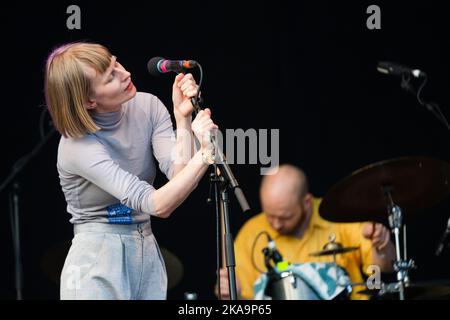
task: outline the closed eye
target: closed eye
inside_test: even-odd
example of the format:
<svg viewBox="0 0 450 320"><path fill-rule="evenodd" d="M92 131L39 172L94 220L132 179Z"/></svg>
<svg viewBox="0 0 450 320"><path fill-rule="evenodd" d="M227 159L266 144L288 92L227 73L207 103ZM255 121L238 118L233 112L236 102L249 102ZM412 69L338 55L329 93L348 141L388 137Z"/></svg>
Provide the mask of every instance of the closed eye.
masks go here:
<svg viewBox="0 0 450 320"><path fill-rule="evenodd" d="M112 81L114 78L115 74L114 70L113 73L112 71L109 77L108 82L108 83Z"/></svg>

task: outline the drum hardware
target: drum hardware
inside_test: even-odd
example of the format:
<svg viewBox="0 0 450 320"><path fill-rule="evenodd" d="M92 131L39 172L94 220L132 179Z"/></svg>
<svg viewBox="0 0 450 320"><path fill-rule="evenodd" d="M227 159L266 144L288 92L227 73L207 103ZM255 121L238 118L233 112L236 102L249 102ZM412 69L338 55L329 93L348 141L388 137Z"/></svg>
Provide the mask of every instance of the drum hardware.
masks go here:
<svg viewBox="0 0 450 320"><path fill-rule="evenodd" d="M281 254L277 249L275 243L267 233L268 242L268 246L263 248L264 260L267 271L265 274L267 281L266 287L264 291L264 295L274 300L321 300L326 294L320 294L317 287L310 281L315 277L321 278L326 277L326 281L324 280L321 285L329 286L327 281L331 281L331 292L335 293L333 297L337 299L347 299L352 291L349 279L344 269L337 265L336 262L332 263L321 264L321 270L327 275L325 276L313 268L317 265L308 263L300 264L291 264L287 261L283 259ZM323 248L329 251L320 252L321 255L330 254L339 252L349 250L335 241L336 237L332 235L329 240L330 240ZM301 268L301 273L298 272Z"/></svg>
<svg viewBox="0 0 450 320"><path fill-rule="evenodd" d="M409 281L408 272L415 266L413 260L407 261L406 238L406 226L403 222L402 211L400 207L393 202L392 195L392 186L383 186L382 189L388 200L387 210L389 214L388 220L391 231L393 233L396 252L396 259L394 263L394 269L397 273L398 284L394 286L398 291L400 300L405 300L405 286ZM403 257L402 257L400 234L400 230L403 230Z"/></svg>
<svg viewBox="0 0 450 320"><path fill-rule="evenodd" d="M354 251L358 249L360 247L343 247L342 243L336 242L336 236L333 234L329 236L329 241L324 245L322 250L317 252L310 253L309 255L315 257L332 255L333 257L333 261L336 265L336 255Z"/></svg>
<svg viewBox="0 0 450 320"><path fill-rule="evenodd" d="M405 292L410 292L412 287L417 288L415 284L410 282L408 271L416 267L412 259L408 260L407 253L406 226L403 220L405 211L409 216L423 209L428 208L438 203L450 194L450 164L441 160L425 157L404 157L379 162L359 169L332 187L323 199L319 208L319 213L324 219L335 222L358 222L373 221L388 225L393 235L396 254L396 258L393 266L397 274L397 282L385 285L377 294L382 295L394 292L399 294L400 301L406 299ZM403 232L403 239L400 238Z"/></svg>
<svg viewBox="0 0 450 320"><path fill-rule="evenodd" d="M447 280L441 280L443 281L422 282L412 283L410 282L405 285L406 296L410 299L418 300L429 299L450 299L450 282ZM398 293L400 289L399 287L399 283L395 282L390 284L382 283L380 289L366 289L356 292L360 294L363 294L382 299L391 298L395 297L393 295Z"/></svg>
<svg viewBox="0 0 450 320"><path fill-rule="evenodd" d="M299 277L290 271L285 271L278 274L275 271L269 272L269 282L266 290L266 294L274 300L319 300L319 298L312 288Z"/></svg>
<svg viewBox="0 0 450 320"><path fill-rule="evenodd" d="M331 263L322 263L320 269L325 272L314 270L313 266L316 263L306 263L302 264L291 264L289 270L277 272L274 268L265 274L267 278L266 286L264 290L264 297L274 300L348 300L352 291L348 276L343 276L347 274L343 268ZM327 297L327 293L321 292L325 284L325 291L331 290L333 294Z"/></svg>

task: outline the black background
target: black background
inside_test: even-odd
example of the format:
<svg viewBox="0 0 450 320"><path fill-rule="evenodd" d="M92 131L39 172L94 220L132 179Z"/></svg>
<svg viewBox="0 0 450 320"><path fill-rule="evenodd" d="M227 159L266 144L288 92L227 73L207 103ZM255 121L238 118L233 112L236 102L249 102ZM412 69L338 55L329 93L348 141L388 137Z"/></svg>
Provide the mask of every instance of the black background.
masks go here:
<svg viewBox="0 0 450 320"><path fill-rule="evenodd" d="M152 78L146 71L146 62L155 55L173 59L195 59L202 64L204 71L203 95L221 129L280 129L280 161L301 166L310 178L311 191L318 196L324 195L333 185L356 169L377 161L403 156L423 155L450 161L450 134L441 123L416 102L415 97L400 89L400 79L376 72L377 61L389 60L425 70L430 78L423 92L424 98L438 102L447 116L449 105L448 19L443 1L395 2L306 1L287 3L261 2L249 4L218 1L178 4L136 1L114 2L63 1L34 4L17 1L2 5L0 16L2 41L2 123L0 127L1 155L0 180L6 179L15 161L30 151L40 141L39 120L44 103L43 90L43 72L46 55L58 44L78 40L88 40L105 44L131 73L138 90L156 93L171 111L171 87L173 75ZM59 137L55 134L17 177L21 185L20 218L24 273L24 299L58 299L58 285L51 276L56 277L65 257L58 249L71 239L72 231L56 171L56 152ZM214 299L213 290L215 278L215 217L213 208L205 204L209 186L206 178L169 220L153 219L153 228L160 245L174 253L183 262L184 274L181 282L167 294L169 299L183 299L183 292L196 292L200 299ZM449 215L449 202L444 203L408 217L409 253L419 267L410 275L415 281L449 278L449 251L438 259L433 253ZM1 259L0 298L14 299L14 270L7 190L0 195L0 239ZM250 216L259 212L258 190L260 181L260 165L232 165L233 172L242 186L252 208L252 214L243 215L233 197L231 206L231 225L234 235ZM368 30L366 7L375 3L381 7L381 30ZM67 30L67 8L72 3L81 7L81 30ZM47 266L44 258L49 252L53 258ZM156 185L160 186L166 181L159 175Z"/></svg>

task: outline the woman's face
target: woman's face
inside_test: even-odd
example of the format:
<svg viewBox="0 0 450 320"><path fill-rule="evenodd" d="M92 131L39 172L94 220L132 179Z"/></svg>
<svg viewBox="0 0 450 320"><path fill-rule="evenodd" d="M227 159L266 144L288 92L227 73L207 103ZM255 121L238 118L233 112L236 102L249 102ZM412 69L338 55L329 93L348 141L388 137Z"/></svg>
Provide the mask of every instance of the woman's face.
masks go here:
<svg viewBox="0 0 450 320"><path fill-rule="evenodd" d="M91 94L89 98L89 102L88 109L93 110L100 113L105 112L114 112L120 110L120 105L136 96L136 89L131 80L131 74L117 61L115 56L112 56L110 65L106 71L102 74L97 73L93 68L86 66L82 66L91 81Z"/></svg>

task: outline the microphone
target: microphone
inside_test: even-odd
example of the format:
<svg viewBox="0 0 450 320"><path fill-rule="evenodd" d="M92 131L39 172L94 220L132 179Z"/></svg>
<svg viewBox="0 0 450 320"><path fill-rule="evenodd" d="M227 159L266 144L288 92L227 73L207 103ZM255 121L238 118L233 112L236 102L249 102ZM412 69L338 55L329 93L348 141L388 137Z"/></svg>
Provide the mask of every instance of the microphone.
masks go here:
<svg viewBox="0 0 450 320"><path fill-rule="evenodd" d="M418 69L414 69L401 65L392 62L384 61L380 61L377 66L377 70L381 73L398 76L401 76L409 74L417 78L423 77L427 77L426 73Z"/></svg>
<svg viewBox="0 0 450 320"><path fill-rule="evenodd" d="M268 233L267 232L268 243L268 247L273 260L275 263L276 264L277 264L283 261L283 259L280 253L277 249L275 243Z"/></svg>
<svg viewBox="0 0 450 320"><path fill-rule="evenodd" d="M447 240L450 234L450 217L447 223L447 227L443 234L436 250L435 255L438 256L442 253L443 250L446 245Z"/></svg>
<svg viewBox="0 0 450 320"><path fill-rule="evenodd" d="M187 69L195 68L199 64L193 60L168 60L161 57L154 57L149 60L147 64L147 68L150 74L154 76L158 76L162 73L174 72L179 73L183 72Z"/></svg>

